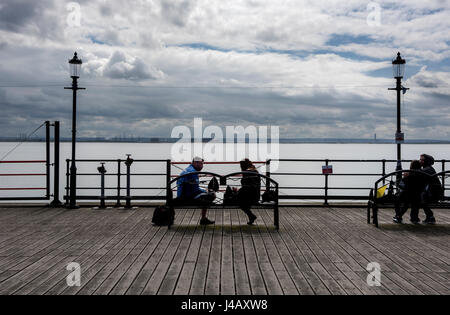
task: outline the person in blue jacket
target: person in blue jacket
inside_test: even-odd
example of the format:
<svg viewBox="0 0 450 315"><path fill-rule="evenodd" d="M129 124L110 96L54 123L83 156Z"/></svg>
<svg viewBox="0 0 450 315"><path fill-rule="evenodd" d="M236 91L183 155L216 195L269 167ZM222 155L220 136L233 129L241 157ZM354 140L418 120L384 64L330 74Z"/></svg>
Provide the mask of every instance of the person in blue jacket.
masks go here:
<svg viewBox="0 0 450 315"><path fill-rule="evenodd" d="M211 203L215 198L215 194L212 192L208 192L200 187L199 182L199 178L198 174L194 174L186 176L180 177L177 181L177 198L185 202L201 205L202 209L200 224L205 225L214 224L215 222L210 220L206 217L207 209L207 205ZM199 172L203 169L204 160L199 157L194 157L192 162L180 175L180 176L192 173Z"/></svg>

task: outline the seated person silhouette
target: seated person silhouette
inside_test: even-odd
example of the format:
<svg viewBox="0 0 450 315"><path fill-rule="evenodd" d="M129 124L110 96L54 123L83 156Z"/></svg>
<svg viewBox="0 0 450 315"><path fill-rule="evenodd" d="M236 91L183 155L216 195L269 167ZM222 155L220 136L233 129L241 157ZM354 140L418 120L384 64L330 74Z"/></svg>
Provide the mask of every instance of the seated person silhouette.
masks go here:
<svg viewBox="0 0 450 315"><path fill-rule="evenodd" d="M198 174L193 174L188 176L180 177L177 181L177 197L176 202L180 204L193 205L197 205L202 206L202 210L200 224L205 225L213 224L216 222L209 220L206 216L207 210L207 206L213 202L215 198L215 194L212 192L208 192L200 187L199 182L199 178ZM194 157L192 162L179 176L185 175L190 173L199 172L203 169L204 160L199 157Z"/></svg>
<svg viewBox="0 0 450 315"><path fill-rule="evenodd" d="M402 223L402 216L405 214L409 207L411 207L410 220L412 223L416 224L420 222L418 215L419 215L419 210L421 203L421 195L425 187L426 183L426 179L424 174L413 172L408 172L404 174L404 175L400 183L400 192L396 206L396 214L393 220L396 223ZM421 171L421 163L417 160L413 160L410 165L410 170Z"/></svg>
<svg viewBox="0 0 450 315"><path fill-rule="evenodd" d="M260 177L256 175L248 174L243 174L241 181L242 186L239 190L237 194L238 203L240 207L247 215L249 219L247 224L252 225L256 219L258 217L251 212L251 206L257 204L260 199L260 192L261 186ZM253 172L259 174L256 168L253 164L248 158L240 162L241 170L244 172Z"/></svg>

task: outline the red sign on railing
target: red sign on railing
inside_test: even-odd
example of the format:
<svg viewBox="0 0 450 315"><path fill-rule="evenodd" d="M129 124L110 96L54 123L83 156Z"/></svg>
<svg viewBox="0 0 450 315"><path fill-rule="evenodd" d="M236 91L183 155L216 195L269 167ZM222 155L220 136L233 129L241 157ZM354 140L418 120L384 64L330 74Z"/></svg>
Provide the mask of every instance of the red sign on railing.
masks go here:
<svg viewBox="0 0 450 315"><path fill-rule="evenodd" d="M333 170L332 165L325 165L323 166L322 167L322 174L332 174L333 172Z"/></svg>

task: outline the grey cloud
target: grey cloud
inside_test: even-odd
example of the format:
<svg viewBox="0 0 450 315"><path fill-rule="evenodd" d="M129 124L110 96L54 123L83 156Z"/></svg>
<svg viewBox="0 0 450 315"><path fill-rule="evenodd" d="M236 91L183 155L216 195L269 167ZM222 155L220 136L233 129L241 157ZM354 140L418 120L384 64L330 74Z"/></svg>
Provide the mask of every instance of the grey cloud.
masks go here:
<svg viewBox="0 0 450 315"><path fill-rule="evenodd" d="M100 5L100 12L102 16L104 16L108 17L113 15L113 8L112 6L107 4L102 4L104 5Z"/></svg>
<svg viewBox="0 0 450 315"><path fill-rule="evenodd" d="M183 0L178 0L166 1L162 0L161 3L161 11L164 19L169 21L176 26L183 27L187 22L192 9L195 5L195 1Z"/></svg>
<svg viewBox="0 0 450 315"><path fill-rule="evenodd" d="M415 76L415 84L416 82L419 86L429 88L436 88L440 86L444 82L442 82L438 79L432 77L428 77L418 74L420 75Z"/></svg>
<svg viewBox="0 0 450 315"><path fill-rule="evenodd" d="M49 12L54 8L54 0L41 0L37 1L17 0L3 0L0 6L0 29L12 32L21 32L26 31L30 33L39 35L46 38L58 38L61 27L62 20L58 19L58 17Z"/></svg>
<svg viewBox="0 0 450 315"><path fill-rule="evenodd" d="M4 0L0 6L0 28L5 30L17 32L25 25L31 21L41 12L44 7L40 1L32 1L32 2L24 0Z"/></svg>

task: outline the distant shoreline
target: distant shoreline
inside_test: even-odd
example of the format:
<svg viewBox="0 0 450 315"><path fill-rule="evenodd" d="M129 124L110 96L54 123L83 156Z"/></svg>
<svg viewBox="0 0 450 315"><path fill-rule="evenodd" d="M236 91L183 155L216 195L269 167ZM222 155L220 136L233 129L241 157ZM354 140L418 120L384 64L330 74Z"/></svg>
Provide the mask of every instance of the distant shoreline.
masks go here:
<svg viewBox="0 0 450 315"><path fill-rule="evenodd" d="M395 140L385 139L356 139L348 138L350 139L328 138L298 138L294 139L280 139L279 144L395 144ZM89 143L176 143L181 139L169 138L154 138L135 138L131 139L125 138L114 138L110 139L100 138L78 138L76 142ZM420 144L424 145L429 144L450 144L450 140L441 140L419 139L413 139L409 140L405 140L402 144ZM30 139L16 138L0 137L0 142L8 143L9 142L45 142L45 138L34 138ZM71 142L71 138L62 138L60 142ZM202 142L207 143L213 139L203 139ZM235 143L241 143L244 141L235 141ZM231 141L227 143L233 143Z"/></svg>

